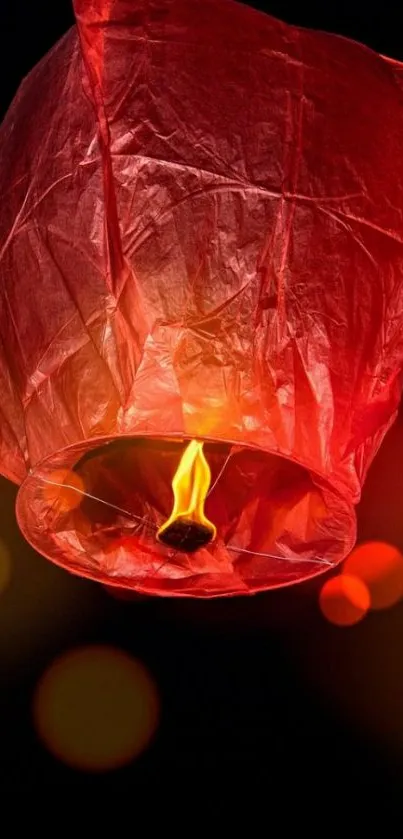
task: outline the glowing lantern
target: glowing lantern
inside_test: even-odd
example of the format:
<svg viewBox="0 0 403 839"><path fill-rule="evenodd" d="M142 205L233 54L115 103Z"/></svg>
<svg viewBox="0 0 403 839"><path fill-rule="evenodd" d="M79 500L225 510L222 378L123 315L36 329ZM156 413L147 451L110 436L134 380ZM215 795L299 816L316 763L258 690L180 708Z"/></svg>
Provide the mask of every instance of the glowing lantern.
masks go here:
<svg viewBox="0 0 403 839"><path fill-rule="evenodd" d="M293 28L242 5L222 0L75 0L77 24L25 80L0 130L0 469L20 485L16 512L22 531L36 549L69 570L104 583L147 593L201 596L248 593L304 580L343 560L355 544L355 508L368 467L395 416L400 397L403 350L403 155L403 110L398 65L346 39Z"/></svg>

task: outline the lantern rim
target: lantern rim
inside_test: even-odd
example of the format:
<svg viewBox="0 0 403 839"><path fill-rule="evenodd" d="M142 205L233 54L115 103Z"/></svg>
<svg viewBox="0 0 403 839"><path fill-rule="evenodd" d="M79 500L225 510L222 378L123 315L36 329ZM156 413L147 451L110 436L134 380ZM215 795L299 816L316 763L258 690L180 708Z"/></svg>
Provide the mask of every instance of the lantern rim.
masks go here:
<svg viewBox="0 0 403 839"><path fill-rule="evenodd" d="M68 560L68 544L64 556L56 550L52 553L51 546L52 530L48 528L45 537L41 531L44 514L39 516L33 501L41 483L46 480L46 475L59 469L76 470L78 465L93 456L97 452L104 452L114 444L149 442L178 444L187 442L193 436L180 432L161 434L145 433L116 434L93 438L70 445L45 458L32 469L19 489L16 504L16 515L19 526L27 542L42 555L58 566L74 574L112 587L123 588L163 597L204 597L213 598L242 595L283 588L320 577L341 562L350 552L356 540L356 523L353 502L348 498L347 489L343 495L338 487L333 486L329 480L287 454L244 441L200 436L201 441L223 450L233 449L246 455L251 452L262 454L282 462L287 461L299 468L310 478L315 478L318 486L331 493L343 511L344 519L348 524L348 532L343 532L344 544L342 555L327 565L307 566L306 571L299 576L284 580L279 578L274 584L241 585L234 574L234 582L232 586L228 575L228 583L223 590L203 592L188 590L181 590L179 584L176 588L172 579L173 588L163 587L156 578L151 576L128 583L108 575L101 566L99 572Z"/></svg>

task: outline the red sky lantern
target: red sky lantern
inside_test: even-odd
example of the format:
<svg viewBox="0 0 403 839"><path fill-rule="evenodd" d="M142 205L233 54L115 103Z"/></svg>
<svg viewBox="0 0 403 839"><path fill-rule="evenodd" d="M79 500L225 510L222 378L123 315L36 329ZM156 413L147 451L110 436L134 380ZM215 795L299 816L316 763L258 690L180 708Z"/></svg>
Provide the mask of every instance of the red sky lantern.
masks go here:
<svg viewBox="0 0 403 839"><path fill-rule="evenodd" d="M369 466L396 414L400 397L403 354L403 108L400 66L347 39L291 27L247 7L224 0L74 0L77 23L23 82L0 130L0 470L19 485L17 517L24 536L39 552L72 572L103 582L147 593L204 597L250 593L304 580L342 561L356 541L355 508Z"/></svg>

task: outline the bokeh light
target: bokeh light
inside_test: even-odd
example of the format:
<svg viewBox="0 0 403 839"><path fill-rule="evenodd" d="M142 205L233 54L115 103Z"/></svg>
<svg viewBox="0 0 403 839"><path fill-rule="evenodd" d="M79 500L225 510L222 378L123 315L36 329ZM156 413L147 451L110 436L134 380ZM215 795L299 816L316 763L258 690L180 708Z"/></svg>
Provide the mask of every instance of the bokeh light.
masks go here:
<svg viewBox="0 0 403 839"><path fill-rule="evenodd" d="M320 608L324 616L329 622L339 626L351 626L359 622L365 615L370 607L370 594L368 589L363 581L352 575L345 574L331 578L326 581L322 587L319 599Z"/></svg>
<svg viewBox="0 0 403 839"><path fill-rule="evenodd" d="M8 585L10 580L11 574L11 561L9 552L4 544L0 539L0 595L4 592Z"/></svg>
<svg viewBox="0 0 403 839"><path fill-rule="evenodd" d="M362 544L355 548L346 561L344 565L343 573L356 576L363 581L369 590L371 599L371 609L381 609L389 607L397 603L403 596L403 555L396 547L386 543L374 541Z"/></svg>
<svg viewBox="0 0 403 839"><path fill-rule="evenodd" d="M44 483L43 492L47 502L51 506L59 513L66 513L78 507L81 503L83 499L84 483L81 477L75 472L65 469L53 471L47 478L48 482Z"/></svg>
<svg viewBox="0 0 403 839"><path fill-rule="evenodd" d="M120 650L105 646L90 646L69 651L52 663L40 680L35 692L33 706L34 724L39 737L50 752L61 761L75 769L91 772L102 772L122 767L141 754L147 747L158 725L159 711L158 693L151 677L142 663Z"/></svg>

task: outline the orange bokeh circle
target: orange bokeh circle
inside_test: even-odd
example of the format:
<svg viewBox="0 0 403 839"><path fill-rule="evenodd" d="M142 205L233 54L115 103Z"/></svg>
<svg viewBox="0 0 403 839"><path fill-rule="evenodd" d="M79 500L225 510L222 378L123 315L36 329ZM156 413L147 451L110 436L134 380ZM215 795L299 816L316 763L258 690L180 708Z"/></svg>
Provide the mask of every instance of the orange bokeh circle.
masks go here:
<svg viewBox="0 0 403 839"><path fill-rule="evenodd" d="M322 613L329 622L339 626L351 626L359 622L365 615L370 607L370 594L368 588L359 578L352 575L345 574L331 578L326 581L322 587L319 598L319 603Z"/></svg>
<svg viewBox="0 0 403 839"><path fill-rule="evenodd" d="M43 494L47 503L61 513L67 513L76 508L82 503L83 495L85 489L83 479L76 473L67 469L61 469L54 471L48 475L46 481L43 486Z"/></svg>
<svg viewBox="0 0 403 839"><path fill-rule="evenodd" d="M376 609L388 608L398 602L403 596L403 557L401 552L395 547L389 544L381 542L367 542L356 547L347 559L344 565L343 573L356 576L364 582L370 591L371 601L371 608Z"/></svg>
<svg viewBox="0 0 403 839"><path fill-rule="evenodd" d="M104 646L92 646L72 650L55 660L45 672L36 688L33 704L33 718L37 734L49 751L58 759L71 767L82 771L101 772L116 769L129 763L146 749L157 728L159 716L159 703L157 690L151 677L143 664L126 653L116 648Z"/></svg>

